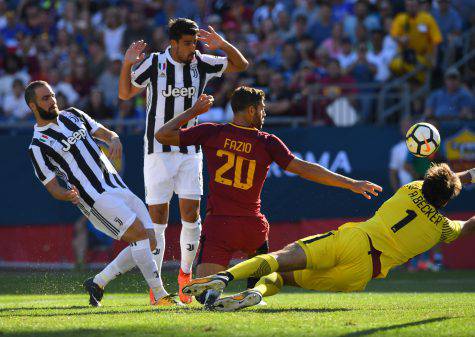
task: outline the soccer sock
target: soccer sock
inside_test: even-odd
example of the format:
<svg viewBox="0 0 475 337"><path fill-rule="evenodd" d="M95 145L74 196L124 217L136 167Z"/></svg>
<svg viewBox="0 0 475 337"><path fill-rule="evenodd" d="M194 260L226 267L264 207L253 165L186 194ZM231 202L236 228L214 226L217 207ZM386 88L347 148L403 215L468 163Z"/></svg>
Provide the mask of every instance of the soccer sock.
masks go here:
<svg viewBox="0 0 475 337"><path fill-rule="evenodd" d="M107 265L103 270L94 277L94 283L98 284L101 288L105 288L107 284L118 276L127 272L132 269L135 265L132 255L130 247L127 247L121 251L114 260Z"/></svg>
<svg viewBox="0 0 475 337"><path fill-rule="evenodd" d="M182 220L182 227L180 236L181 258L181 270L187 274L191 273L192 269L193 262L195 258L199 244L200 237L201 233L201 219L199 218L193 223Z"/></svg>
<svg viewBox="0 0 475 337"><path fill-rule="evenodd" d="M254 288L259 280L259 278L251 277L247 279L247 284L246 288L249 289L250 289Z"/></svg>
<svg viewBox="0 0 475 337"><path fill-rule="evenodd" d="M226 271L227 273L231 274L232 278L236 280L245 279L250 277L254 277L261 278L261 277L272 273L278 270L279 265L275 257L269 254L262 254L264 255L259 255L246 261L242 262L231 268Z"/></svg>
<svg viewBox="0 0 475 337"><path fill-rule="evenodd" d="M157 243L156 249L152 252L153 254L154 261L156 262L157 268L161 275L161 271L164 257L165 249L165 232L167 225L168 224L153 224Z"/></svg>
<svg viewBox="0 0 475 337"><path fill-rule="evenodd" d="M254 288L252 290L258 291L263 297L270 296L277 294L281 290L283 286L283 281L282 277L279 273L275 272L268 275L261 277Z"/></svg>
<svg viewBox="0 0 475 337"><path fill-rule="evenodd" d="M131 244L130 246L133 259L141 271L147 283L154 293L155 299L159 299L168 294L164 289L160 274L158 270L152 254L149 239L144 239Z"/></svg>

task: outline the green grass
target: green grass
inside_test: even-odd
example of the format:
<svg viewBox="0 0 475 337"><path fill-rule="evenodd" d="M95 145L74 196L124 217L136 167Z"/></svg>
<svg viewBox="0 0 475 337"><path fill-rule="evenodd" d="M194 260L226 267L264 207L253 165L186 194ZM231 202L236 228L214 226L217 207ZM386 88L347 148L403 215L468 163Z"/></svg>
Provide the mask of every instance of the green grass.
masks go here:
<svg viewBox="0 0 475 337"><path fill-rule="evenodd" d="M60 273L22 272L2 272L0 274L0 336L50 336L57 337L98 336L303 336L475 336L475 271L449 271L438 273L422 273L412 274L400 272L394 273L389 279L372 281L365 293L338 294L308 292L290 288L282 293L266 299L268 305L233 313L205 312L196 304L180 309L153 309L149 306L145 284L137 272L124 275L109 285L101 308L91 308L87 306L87 297L82 292L81 283L87 274L75 272ZM175 273L165 273L165 280L171 290L176 290L174 283ZM244 285L240 283L229 290L235 291Z"/></svg>

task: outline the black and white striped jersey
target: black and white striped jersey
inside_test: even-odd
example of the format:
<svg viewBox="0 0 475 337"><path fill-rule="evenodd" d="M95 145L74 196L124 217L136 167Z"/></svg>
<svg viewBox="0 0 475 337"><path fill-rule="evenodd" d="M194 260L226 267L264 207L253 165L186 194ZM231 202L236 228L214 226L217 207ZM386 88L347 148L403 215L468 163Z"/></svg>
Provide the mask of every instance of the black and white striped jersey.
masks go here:
<svg viewBox="0 0 475 337"><path fill-rule="evenodd" d="M29 152L36 176L45 185L57 176L66 182L68 186L73 185L77 187L81 199L80 208L86 215L93 206L95 201L103 192L115 189L128 189L125 184L109 160L96 143L92 136L101 125L85 113L75 108L69 108L60 112L57 118L57 124L53 123L40 127L35 124L32 142L29 148Z"/></svg>
<svg viewBox="0 0 475 337"><path fill-rule="evenodd" d="M182 147L163 145L157 142L154 135L162 125L192 106L203 91L208 81L214 77L220 77L227 67L227 58L205 54L196 51L193 61L188 64L179 63L173 60L170 54L170 46L164 52L153 53L132 69L131 78L134 86L143 88L147 87L147 106L146 129L144 138L145 154L176 151L183 153L195 153L200 151L198 147L192 146ZM188 122L188 127L198 124L196 118Z"/></svg>

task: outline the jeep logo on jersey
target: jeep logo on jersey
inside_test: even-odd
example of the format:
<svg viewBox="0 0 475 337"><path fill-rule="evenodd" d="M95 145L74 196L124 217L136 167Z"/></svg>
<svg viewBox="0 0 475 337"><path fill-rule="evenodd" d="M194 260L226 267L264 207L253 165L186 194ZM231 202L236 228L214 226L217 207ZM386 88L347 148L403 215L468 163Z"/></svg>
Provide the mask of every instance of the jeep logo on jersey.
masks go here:
<svg viewBox="0 0 475 337"><path fill-rule="evenodd" d="M168 85L166 89L166 90L161 91L164 97L169 97L171 96L176 97L180 96L185 97L192 98L195 93L196 93L196 89L194 87L190 87L174 88L170 85Z"/></svg>
<svg viewBox="0 0 475 337"><path fill-rule="evenodd" d="M85 139L87 133L85 129L79 129L79 130L72 133L72 136L68 137L67 140L61 140L61 143L65 146L61 149L66 152L70 150L72 145L74 145L77 141L81 139Z"/></svg>

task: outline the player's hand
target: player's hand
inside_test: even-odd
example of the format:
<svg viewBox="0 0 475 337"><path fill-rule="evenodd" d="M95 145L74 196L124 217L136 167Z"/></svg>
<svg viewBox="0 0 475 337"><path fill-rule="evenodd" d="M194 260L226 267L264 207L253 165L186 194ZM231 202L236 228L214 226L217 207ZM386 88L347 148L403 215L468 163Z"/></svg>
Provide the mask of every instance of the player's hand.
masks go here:
<svg viewBox="0 0 475 337"><path fill-rule="evenodd" d="M355 182L351 188L352 191L356 193L361 194L367 199L371 199L371 195L377 196L380 194L377 192L382 192L382 187L368 181L355 181Z"/></svg>
<svg viewBox="0 0 475 337"><path fill-rule="evenodd" d="M145 57L145 53L143 53L147 45L147 43L142 40L138 40L140 41L135 41L130 45L125 54L124 61L124 63L128 63L132 65L141 62Z"/></svg>
<svg viewBox="0 0 475 337"><path fill-rule="evenodd" d="M72 202L75 205L79 204L80 200L79 192L77 188L73 185L72 185L71 189L67 190L67 191L64 196L64 200Z"/></svg>
<svg viewBox="0 0 475 337"><path fill-rule="evenodd" d="M203 29L200 29L198 37L198 40L204 43L205 48L212 50L220 49L222 47L225 42L224 38L219 35L211 26L208 26L208 31Z"/></svg>
<svg viewBox="0 0 475 337"><path fill-rule="evenodd" d="M210 95L202 94L195 103L193 107L194 112L197 116L202 114L208 111L213 104L214 102L214 97Z"/></svg>
<svg viewBox="0 0 475 337"><path fill-rule="evenodd" d="M120 160L122 157L122 145L119 136L115 136L111 138L111 140L108 145L109 147L109 154L108 158L113 162L113 161Z"/></svg>

